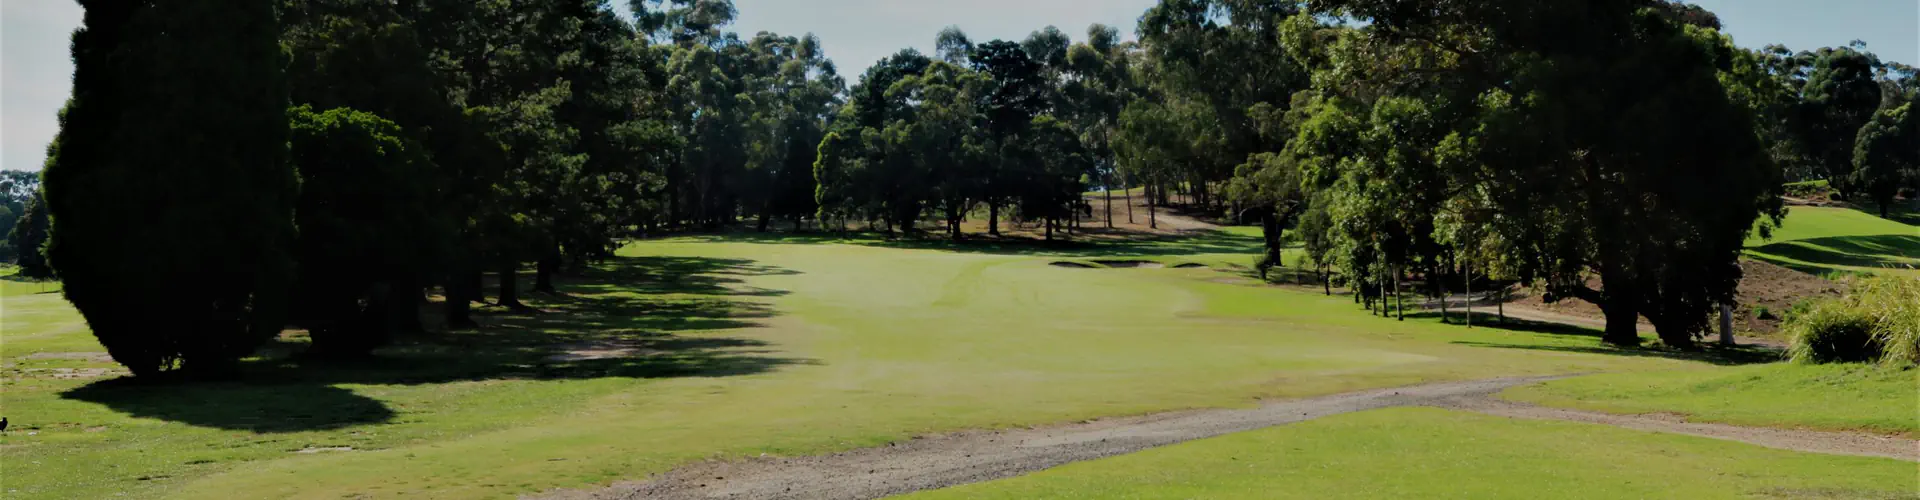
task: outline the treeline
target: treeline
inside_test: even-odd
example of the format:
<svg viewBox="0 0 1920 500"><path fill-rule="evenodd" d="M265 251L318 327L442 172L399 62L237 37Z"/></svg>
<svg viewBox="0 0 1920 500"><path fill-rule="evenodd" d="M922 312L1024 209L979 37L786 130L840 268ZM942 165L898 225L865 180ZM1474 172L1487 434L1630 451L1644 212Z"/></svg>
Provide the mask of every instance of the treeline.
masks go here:
<svg viewBox="0 0 1920 500"><path fill-rule="evenodd" d="M1285 229L1305 240L1309 266L1343 278L1370 306L1415 274L1436 294L1475 281L1540 282L1553 298L1582 297L1607 309L1609 341L1633 342L1632 319L1646 315L1670 344L1685 345L1712 305L1731 299L1743 236L1779 221L1781 182L1814 177L1885 206L1916 179L1915 73L1854 46L1802 52L1735 48L1710 11L1656 0L1612 0L1574 5L1525 1L1163 0L1140 17L1138 42L1095 24L1081 42L1050 26L1020 40L976 43L956 27L933 35L934 54L905 50L873 65L849 88L814 37L725 32L737 13L730 0L539 1L401 0L287 0L239 5L197 0L163 7L138 2L90 4L73 41L74 86L44 170L44 205L9 192L7 211L46 215L16 224L22 263L43 256L108 352L141 376L182 368L220 375L288 324L311 331L311 356L360 357L419 324L426 292L444 291L449 326L472 326L470 305L486 301L481 275L498 275L491 303L521 309L518 270L533 265L533 290L552 290L554 275L606 256L627 236L740 224L919 232L938 226L957 240L968 217L984 217L992 234L1006 218L1043 222L1048 236L1078 223L1084 190L1138 188L1157 205L1175 200L1266 228L1265 266L1278 265Z"/></svg>
<svg viewBox="0 0 1920 500"><path fill-rule="evenodd" d="M535 290L552 290L554 274L611 254L620 238L673 228L713 227L745 217L800 219L814 215L814 155L845 86L814 37L760 33L748 38L721 30L737 14L729 1L639 0L618 7L604 0L514 1L426 0L284 0L279 2L91 3L73 41L74 86L44 170L45 196L53 224L45 254L68 296L114 359L142 376L180 369L219 376L288 324L311 331L310 357L363 357L401 332L420 329L420 309L428 289L444 290L449 327L472 327L471 305L483 301L482 273L498 274L492 304L521 309L518 271L533 263Z"/></svg>

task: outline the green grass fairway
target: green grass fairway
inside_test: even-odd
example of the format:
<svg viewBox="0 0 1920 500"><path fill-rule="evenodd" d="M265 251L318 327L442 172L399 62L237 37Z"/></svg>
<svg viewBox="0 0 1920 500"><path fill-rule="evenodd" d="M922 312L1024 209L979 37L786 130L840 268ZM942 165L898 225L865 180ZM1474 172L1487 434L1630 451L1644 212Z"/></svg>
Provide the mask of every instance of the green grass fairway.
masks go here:
<svg viewBox="0 0 1920 500"><path fill-rule="evenodd" d="M1607 374L1553 381L1537 385L1510 389L1503 394L1507 398L1541 404L1620 413L1672 412L1686 414L1690 420L1749 425L1868 431L1893 434L1920 434L1920 374L1920 370L1869 365L1803 365L1780 363L1729 369Z"/></svg>
<svg viewBox="0 0 1920 500"><path fill-rule="evenodd" d="M531 297L529 303L552 312L536 316L482 315L488 329L409 340L370 364L341 367L305 366L281 358L302 341L289 337L246 366L247 382L148 388L100 378L63 378L77 370L112 368L73 311L55 294L4 297L4 412L14 426L1 438L8 498L322 498L367 497L509 498L522 493L636 478L706 458L827 453L945 431L1045 424L1185 408L1247 406L1257 398L1313 395L1383 386L1510 375L1684 369L1708 364L1656 351L1623 351L1600 346L1590 330L1509 331L1373 318L1344 298L1233 284L1248 279L1214 269L1071 269L1048 265L1055 260L1136 255L1245 261L1259 240L1224 232L1206 238L1096 247L1045 247L733 236L654 241L631 245L587 275L560 283L567 297Z"/></svg>
<svg viewBox="0 0 1920 500"><path fill-rule="evenodd" d="M1823 275L1838 272L1869 272L1901 274L1920 278L1920 227L1884 219L1852 209L1824 207L1791 207L1783 226L1775 231L1771 240L1764 240L1755 235L1746 242L1747 256L1804 272Z"/></svg>
<svg viewBox="0 0 1920 500"><path fill-rule="evenodd" d="M1797 453L1704 438L1654 433L1577 423L1519 420L1427 408L1396 408L1356 413L1185 443L1107 459L1070 464L1025 476L904 496L916 500L953 499L1108 498L1146 499L1397 498L1615 499L1620 498L1914 498L1916 492L1914 464L1894 460Z"/></svg>

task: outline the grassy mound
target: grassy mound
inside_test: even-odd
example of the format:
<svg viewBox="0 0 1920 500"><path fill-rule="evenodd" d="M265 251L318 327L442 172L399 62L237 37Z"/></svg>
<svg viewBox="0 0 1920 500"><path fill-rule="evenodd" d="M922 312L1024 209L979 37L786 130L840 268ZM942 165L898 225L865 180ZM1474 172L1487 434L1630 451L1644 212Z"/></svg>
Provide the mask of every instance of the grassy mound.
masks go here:
<svg viewBox="0 0 1920 500"><path fill-rule="evenodd" d="M1920 277L1920 227L1884 219L1852 209L1828 207L1792 207L1786 220L1768 239L1755 235L1746 241L1748 257L1816 275L1872 273Z"/></svg>

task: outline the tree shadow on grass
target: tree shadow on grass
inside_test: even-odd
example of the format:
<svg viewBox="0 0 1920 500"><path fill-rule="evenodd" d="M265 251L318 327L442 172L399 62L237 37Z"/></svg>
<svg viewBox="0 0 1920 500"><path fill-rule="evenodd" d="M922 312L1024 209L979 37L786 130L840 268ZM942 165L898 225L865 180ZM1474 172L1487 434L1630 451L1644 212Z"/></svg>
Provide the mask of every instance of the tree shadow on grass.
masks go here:
<svg viewBox="0 0 1920 500"><path fill-rule="evenodd" d="M1556 335L1590 337L1597 339L1604 333L1599 330L1580 326L1549 322L1528 320L1510 317L1502 318L1495 313L1482 310L1477 305L1471 320L1472 326L1520 332ZM1444 322L1448 324L1466 324L1466 315L1464 309L1453 309L1446 312ZM1437 310L1426 310L1407 314L1407 318L1432 319L1441 319L1442 313Z"/></svg>
<svg viewBox="0 0 1920 500"><path fill-rule="evenodd" d="M1098 257L1212 254L1258 254L1264 243L1259 237L1239 235L1219 230L1190 230L1175 234L1151 234L1089 229L1086 233L1103 236L1100 240L1082 239L1047 241L1042 239L1015 236L997 237L971 235L956 243L939 232L893 238L857 233L844 238L835 233L757 233L735 232L677 236L698 241L731 243L805 244L844 244L888 248L947 251L951 252L1049 257Z"/></svg>
<svg viewBox="0 0 1920 500"><path fill-rule="evenodd" d="M1784 357L1778 349L1750 346L1723 347L1715 345L1703 345L1702 349L1689 351L1652 346L1634 347L1619 347L1603 345L1581 346L1514 344L1462 340L1449 342L1453 344L1480 347L1623 356L1671 359L1706 362L1717 365L1731 366L1766 363L1782 361Z"/></svg>
<svg viewBox="0 0 1920 500"><path fill-rule="evenodd" d="M1757 259L1810 274L1821 275L1835 271L1831 266L1848 266L1874 268L1914 268L1920 257L1920 235L1876 235L1817 238L1776 242L1751 249L1751 256Z"/></svg>
<svg viewBox="0 0 1920 500"><path fill-rule="evenodd" d="M1453 344L1481 347L1613 355L1635 357L1652 357L1706 362L1718 365L1738 365L1773 362L1783 360L1783 353L1779 349L1762 346L1744 346L1726 347L1703 342L1698 350L1683 350L1654 345L1635 347L1621 347L1598 343L1603 331L1579 326L1511 318L1502 319L1493 313L1484 312L1476 308L1472 318L1472 325L1477 328L1488 328L1510 331L1563 336L1587 337L1593 339L1595 345L1585 346L1546 345L1490 342L1462 340L1449 342ZM1464 311L1454 310L1447 313L1448 324L1464 324L1465 316ZM1410 313L1406 317L1428 319L1440 317L1440 311L1425 311L1418 313Z"/></svg>
<svg viewBox="0 0 1920 500"><path fill-rule="evenodd" d="M760 320L776 317L779 312L758 299L787 293L744 285L745 277L790 274L794 271L758 265L749 260L688 257L618 257L556 283L561 294L527 296L528 303L546 312L535 314L481 313L483 328L403 337L368 360L323 362L287 355L303 348L304 338L282 338L262 351L265 355L242 362L240 382L155 383L125 378L98 381L60 394L64 398L98 403L128 414L214 428L269 433L320 430L389 422L397 413L383 402L357 394L336 385L416 385L488 380L571 380L609 378L725 377L761 373L813 360L782 357L765 341L724 335L728 331L761 326Z"/></svg>

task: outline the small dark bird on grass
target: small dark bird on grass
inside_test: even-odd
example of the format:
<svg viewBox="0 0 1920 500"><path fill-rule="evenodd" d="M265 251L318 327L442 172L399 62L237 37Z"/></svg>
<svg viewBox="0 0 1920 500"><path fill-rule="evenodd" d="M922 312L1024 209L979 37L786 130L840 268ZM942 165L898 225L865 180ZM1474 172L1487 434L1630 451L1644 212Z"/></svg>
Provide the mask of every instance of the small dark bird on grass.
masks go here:
<svg viewBox="0 0 1920 500"><path fill-rule="evenodd" d="M4 431L8 425L6 417L0 417L0 431Z"/></svg>

